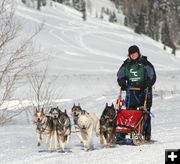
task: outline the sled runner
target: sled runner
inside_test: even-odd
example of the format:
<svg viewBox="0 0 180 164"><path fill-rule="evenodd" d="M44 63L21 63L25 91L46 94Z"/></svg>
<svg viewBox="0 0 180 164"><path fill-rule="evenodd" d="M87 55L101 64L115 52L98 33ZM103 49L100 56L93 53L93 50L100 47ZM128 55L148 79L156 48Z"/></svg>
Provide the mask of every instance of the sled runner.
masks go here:
<svg viewBox="0 0 180 164"><path fill-rule="evenodd" d="M116 137L117 142L118 144L118 139L119 137L126 142L123 143L127 143L126 141L128 141L128 145L129 144L139 145L143 143L144 143L144 134L143 136L144 130L144 126L147 116L146 102L147 100L147 89L145 92L144 99L144 103L143 101L144 106L140 106L136 108L135 109L130 107L129 109L128 105L130 100L131 99L127 100L127 94L129 93L126 93L126 102L123 98L122 100L122 91L120 88L120 95L116 102L117 117L116 118L116 129L115 127ZM133 91L140 91L140 88L127 88L130 90L126 92ZM120 137L123 136L125 137L125 135L130 135L130 139L128 140L124 140L126 139Z"/></svg>

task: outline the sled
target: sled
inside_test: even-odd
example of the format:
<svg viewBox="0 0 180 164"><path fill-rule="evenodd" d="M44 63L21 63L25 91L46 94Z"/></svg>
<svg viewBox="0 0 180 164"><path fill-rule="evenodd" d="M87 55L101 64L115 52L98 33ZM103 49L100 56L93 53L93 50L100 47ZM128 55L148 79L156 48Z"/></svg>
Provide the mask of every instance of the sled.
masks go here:
<svg viewBox="0 0 180 164"><path fill-rule="evenodd" d="M143 127L146 119L147 114L146 105L147 98L147 94L145 94L144 105L143 107L139 107L136 109L128 109L126 108L124 99L122 99L121 94L122 94L122 90L120 88L120 95L116 102L117 115L116 120L115 132L117 136L117 134L121 134L130 135L131 140L133 145L139 145L143 143L144 143ZM132 88L130 89L136 90L140 89L138 88Z"/></svg>

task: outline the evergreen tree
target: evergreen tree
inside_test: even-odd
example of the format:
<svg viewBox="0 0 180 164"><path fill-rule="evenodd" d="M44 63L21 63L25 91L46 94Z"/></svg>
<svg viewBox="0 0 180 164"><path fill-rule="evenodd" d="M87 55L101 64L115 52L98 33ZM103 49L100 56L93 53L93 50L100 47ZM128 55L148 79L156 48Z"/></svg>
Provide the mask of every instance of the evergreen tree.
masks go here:
<svg viewBox="0 0 180 164"><path fill-rule="evenodd" d="M82 12L83 16L82 17L85 22L87 16L86 13L86 2L83 0L82 3Z"/></svg>
<svg viewBox="0 0 180 164"><path fill-rule="evenodd" d="M41 0L37 0L37 9L40 10L41 4Z"/></svg>
<svg viewBox="0 0 180 164"><path fill-rule="evenodd" d="M171 46L171 41L169 29L167 21L166 21L163 26L161 33L163 34L161 34L162 36L162 43L167 46Z"/></svg>
<svg viewBox="0 0 180 164"><path fill-rule="evenodd" d="M158 41L160 40L161 41L168 46L170 46L173 50L173 54L175 49L180 46L180 13L180 0L132 0L113 0L116 4L124 6L122 7L121 7L125 16L124 24L129 27L133 28L137 33L143 33ZM165 33L162 31L166 31Z"/></svg>

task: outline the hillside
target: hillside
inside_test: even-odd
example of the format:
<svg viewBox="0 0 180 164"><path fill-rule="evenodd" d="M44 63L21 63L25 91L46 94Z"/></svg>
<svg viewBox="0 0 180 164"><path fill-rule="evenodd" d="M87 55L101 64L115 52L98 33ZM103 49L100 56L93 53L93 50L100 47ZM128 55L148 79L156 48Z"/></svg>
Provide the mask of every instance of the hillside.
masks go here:
<svg viewBox="0 0 180 164"><path fill-rule="evenodd" d="M43 29L34 40L35 46L39 48L44 57L48 58L48 74L57 78L56 83L58 83L58 88L56 88L59 92L62 98L77 98L95 95L101 95L107 92L117 91L118 87L116 81L116 73L123 61L127 56L127 50L130 45L135 44L139 46L143 55L148 56L148 59L153 63L158 74L159 79L168 78L168 82L172 82L173 72L179 72L179 59L164 51L163 50L163 45L143 35L135 34L132 30L118 24L112 24L89 17L86 22L82 21L81 14L75 10L63 5L57 4L56 7L48 7L42 8L41 12L33 9L27 8L21 5L17 6L16 14L18 18L24 25L24 29L23 34L32 33L41 22L44 22L44 27ZM178 86L170 85L172 83L166 83L163 87L158 80L155 86L156 90L166 89L171 90L173 87L178 88Z"/></svg>

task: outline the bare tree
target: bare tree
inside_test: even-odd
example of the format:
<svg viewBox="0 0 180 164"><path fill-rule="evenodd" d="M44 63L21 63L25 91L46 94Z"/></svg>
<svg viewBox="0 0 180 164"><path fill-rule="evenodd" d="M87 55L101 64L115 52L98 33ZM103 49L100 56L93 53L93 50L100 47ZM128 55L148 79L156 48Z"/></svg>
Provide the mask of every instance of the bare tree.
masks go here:
<svg viewBox="0 0 180 164"><path fill-rule="evenodd" d="M33 34L30 37L22 38L22 35L19 35L22 29L21 25L15 17L14 15L15 11L11 1L9 0L1 0L0 3L0 124L5 122L10 119L13 115L17 115L15 113L11 114L10 113L12 112L8 112L8 105L5 106L5 101L9 101L12 97L13 92L16 88L19 81L24 77L25 77L25 73L28 67L31 67L33 63L33 50L32 39L41 29L42 28L39 29Z"/></svg>
<svg viewBox="0 0 180 164"><path fill-rule="evenodd" d="M35 70L35 71L31 69L30 74L28 74L28 79L29 79L32 90L32 94L33 94L31 98L33 106L38 110L39 110L42 108L44 108L46 111L51 104L52 106L52 100L58 98L55 96L57 96L54 84L55 80L56 82L56 78L57 77L53 78L48 77L47 72L48 69L47 64L44 68L42 67L41 66L41 70L37 71L36 67Z"/></svg>

